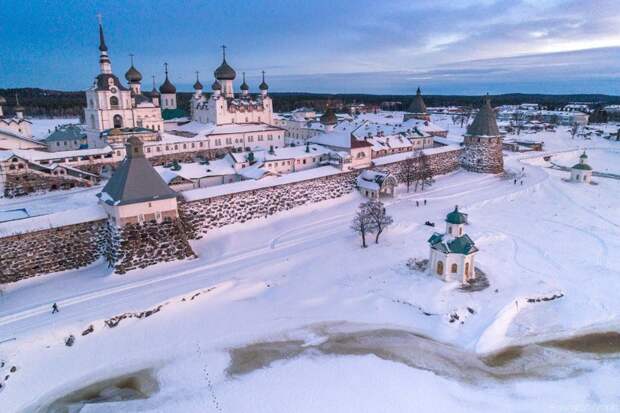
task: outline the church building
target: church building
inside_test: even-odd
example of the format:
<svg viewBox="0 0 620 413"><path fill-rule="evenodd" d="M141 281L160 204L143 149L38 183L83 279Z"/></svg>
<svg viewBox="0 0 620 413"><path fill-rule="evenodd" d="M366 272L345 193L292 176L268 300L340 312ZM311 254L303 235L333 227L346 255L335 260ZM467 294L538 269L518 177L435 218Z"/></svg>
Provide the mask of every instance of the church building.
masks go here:
<svg viewBox="0 0 620 413"><path fill-rule="evenodd" d="M429 267L432 275L434 274L444 281L460 281L464 283L474 280L476 276L474 262L475 255L478 251L475 244L465 232L464 226L467 222L467 214L460 212L457 205L454 210L447 215L445 220L446 224L446 228L445 233L435 233L429 238L430 252Z"/></svg>
<svg viewBox="0 0 620 413"><path fill-rule="evenodd" d="M113 74L108 47L105 42L103 27L100 20L99 25L99 62L100 72L96 77L92 87L86 91L87 106L84 110L88 148L104 147L108 144L102 132L110 129L125 130L133 128L143 128L158 132L163 131L163 122L159 97L154 96L149 98L142 94L141 86L142 74L135 68L132 55L131 66L124 75L130 87L123 85L117 76ZM167 103L172 99L170 95L177 92L175 88L173 93L164 95ZM169 83L166 69L166 81L162 87ZM174 97L174 107L176 107L176 94Z"/></svg>
<svg viewBox="0 0 620 413"><path fill-rule="evenodd" d="M250 88L245 79L245 71L243 75L243 80L239 88L239 93L235 95L233 82L236 78L236 72L228 63L226 59L226 47L222 45L222 63L214 72L214 81L212 85L212 95L208 98L203 95L203 88L198 78L194 86L195 92L191 101L191 110L192 120L204 123L212 123L216 125L235 124L265 124L274 125L272 100L268 93L269 88L265 80L265 71L262 72L262 81L258 87L260 93L256 95L250 94Z"/></svg>

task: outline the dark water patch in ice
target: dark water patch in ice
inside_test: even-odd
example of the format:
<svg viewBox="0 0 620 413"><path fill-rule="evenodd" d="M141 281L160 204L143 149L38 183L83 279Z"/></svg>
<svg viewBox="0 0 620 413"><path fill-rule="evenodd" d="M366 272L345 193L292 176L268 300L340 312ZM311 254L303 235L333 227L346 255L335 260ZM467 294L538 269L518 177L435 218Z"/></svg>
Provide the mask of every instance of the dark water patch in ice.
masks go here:
<svg viewBox="0 0 620 413"><path fill-rule="evenodd" d="M148 398L159 390L159 385L151 369L146 369L140 371L100 381L76 390L45 405L36 409L36 413L76 413L81 411L83 407L89 404L116 402L145 399Z"/></svg>
<svg viewBox="0 0 620 413"><path fill-rule="evenodd" d="M373 355L381 359L404 364L413 368L430 371L440 376L470 384L479 384L489 381L506 381L528 379L551 380L575 376L589 370L592 366L572 353L556 349L533 345L509 348L493 354L483 356L409 331L390 328L347 330L341 324L312 326L307 328L314 336L319 335L324 339L319 343L305 343L301 340L280 340L255 343L229 350L231 360L226 372L230 376L240 376L269 366L276 361L284 361L303 356L358 356Z"/></svg>
<svg viewBox="0 0 620 413"><path fill-rule="evenodd" d="M600 354L602 355L607 354L620 353L620 333L616 332L604 332L602 333L592 333L559 340L552 340L541 343L544 346L559 348L572 351L584 353Z"/></svg>

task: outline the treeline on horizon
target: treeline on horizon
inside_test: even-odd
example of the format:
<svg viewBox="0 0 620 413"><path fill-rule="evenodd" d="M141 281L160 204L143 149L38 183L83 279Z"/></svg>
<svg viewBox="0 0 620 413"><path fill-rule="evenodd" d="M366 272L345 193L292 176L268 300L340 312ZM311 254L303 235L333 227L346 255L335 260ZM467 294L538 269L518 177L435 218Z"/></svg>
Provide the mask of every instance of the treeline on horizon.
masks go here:
<svg viewBox="0 0 620 413"><path fill-rule="evenodd" d="M0 96L7 98L7 103L4 109L5 114L12 115L15 102L15 95L18 94L20 104L25 107L27 116L34 117L80 117L86 102L85 91L60 91L36 88L10 88L0 90ZM387 94L383 95L363 94L290 93L270 93L274 98L274 111L279 112L287 112L303 106L323 110L329 102L336 107L353 103L381 106L382 103L391 102L389 106L390 110L406 110L415 95L405 95ZM620 104L620 96L614 96L599 94L567 94L563 95L512 93L508 94L492 95L492 102L494 106L527 103L534 103L543 105L550 109L558 109L571 102L591 102L601 105ZM478 107L481 103L481 96L451 95L424 95L425 104L430 107L445 106L463 106ZM192 92L180 92L177 94L179 107L188 108ZM145 92L145 96L149 96L149 92Z"/></svg>

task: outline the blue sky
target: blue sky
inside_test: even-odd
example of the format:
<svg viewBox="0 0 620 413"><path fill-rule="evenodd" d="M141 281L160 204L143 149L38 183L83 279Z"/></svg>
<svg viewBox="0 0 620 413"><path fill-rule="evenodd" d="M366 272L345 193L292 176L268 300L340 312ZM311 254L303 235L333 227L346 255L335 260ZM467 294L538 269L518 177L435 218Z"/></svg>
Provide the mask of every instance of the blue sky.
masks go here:
<svg viewBox="0 0 620 413"><path fill-rule="evenodd" d="M198 69L205 86L211 83L213 71L221 60L220 44L228 45L228 61L238 72L247 71L249 84L254 90L261 70L265 70L272 91L285 91L411 94L419 84L427 94L471 94L516 92L531 93L603 93L620 95L620 0L395 0L391 1L361 0L196 0L174 1L163 0L101 1L77 0L0 0L0 88L30 86L66 90L81 90L89 86L98 71L97 29L96 13L102 14L114 72L121 77L129 66L129 53L135 54L135 64L149 83L152 73L162 82L164 61L170 63L171 79L181 90L189 90Z"/></svg>

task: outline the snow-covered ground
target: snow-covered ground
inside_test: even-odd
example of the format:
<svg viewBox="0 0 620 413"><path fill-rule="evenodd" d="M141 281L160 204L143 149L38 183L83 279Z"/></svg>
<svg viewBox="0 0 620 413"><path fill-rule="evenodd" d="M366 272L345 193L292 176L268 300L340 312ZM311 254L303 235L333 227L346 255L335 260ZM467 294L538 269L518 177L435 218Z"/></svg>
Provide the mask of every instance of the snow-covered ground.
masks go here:
<svg viewBox="0 0 620 413"><path fill-rule="evenodd" d="M598 177L596 186L563 182L567 173L547 168L530 154L510 154L506 159L507 169L526 171L523 186L494 176L459 171L442 177L422 193L408 193L400 186L394 199L385 202L395 222L375 245L363 250L349 225L361 197L356 194L295 209L264 219L218 229L192 244L200 258L112 276L103 262L84 269L43 276L6 286L0 302L0 379L9 376L0 392L2 411L37 411L57 399L96 382L151 368L160 390L143 399L86 405L81 412L311 412L324 411L355 412L608 411L619 408L618 390L619 353L601 354L565 350L540 343L592 332L620 331L620 302L616 297L620 282L620 210L620 181ZM443 230L443 218L456 204L469 215L468 233L478 245L477 266L487 274L491 287L479 292L468 292L407 268L407 259L428 257L427 240L434 230ZM603 154L620 146L602 139L572 140L564 127L543 137L550 151L571 150L576 162L579 148L595 148ZM125 318L115 328L105 327L104 320L123 313L148 311L161 305L160 311L145 318ZM590 161L595 171L616 168L613 154ZM496 359L484 357L507 346L520 346ZM58 302L61 313L50 315L51 303ZM71 334L77 338L71 348L63 340ZM438 223L435 229L422 225L428 220ZM428 205L416 207L416 201L426 200ZM81 335L92 324L94 332Z"/></svg>

